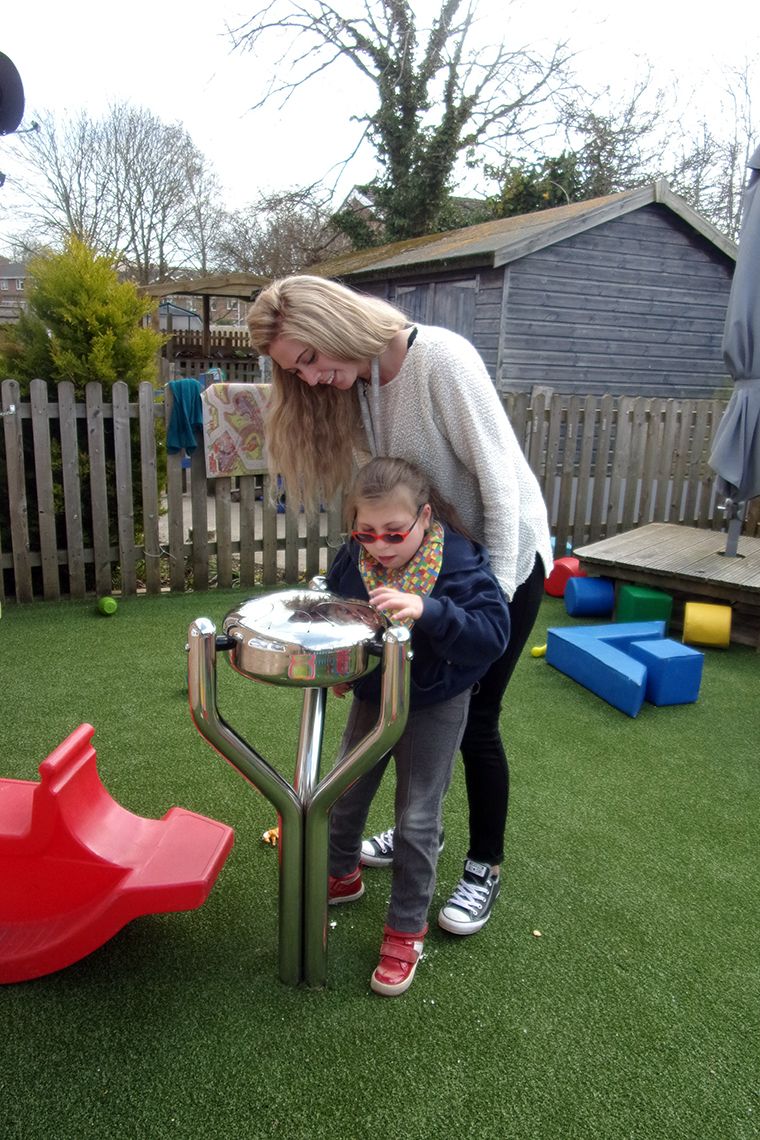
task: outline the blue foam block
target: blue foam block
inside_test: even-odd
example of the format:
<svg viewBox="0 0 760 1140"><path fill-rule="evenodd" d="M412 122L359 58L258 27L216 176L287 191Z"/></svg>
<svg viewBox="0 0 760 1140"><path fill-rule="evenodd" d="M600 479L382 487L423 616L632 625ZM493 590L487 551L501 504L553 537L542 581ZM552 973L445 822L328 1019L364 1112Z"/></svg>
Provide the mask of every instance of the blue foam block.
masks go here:
<svg viewBox="0 0 760 1140"><path fill-rule="evenodd" d="M612 581L604 578L582 577L571 577L566 583L564 595L566 610L569 616L604 616L612 614L615 603L615 591Z"/></svg>
<svg viewBox="0 0 760 1140"><path fill-rule="evenodd" d="M645 698L647 679L647 667L627 653L632 642L644 643L663 638L666 624L662 621L578 627L556 627L548 630L546 658L547 662L632 718L637 715Z"/></svg>
<svg viewBox="0 0 760 1140"><path fill-rule="evenodd" d="M628 648L629 654L647 668L647 679L645 697L647 701L657 706L691 703L698 700L705 654L671 639L664 639L659 641L633 641Z"/></svg>
<svg viewBox="0 0 760 1140"><path fill-rule="evenodd" d="M666 623L662 620L650 620L648 621L601 624L585 626L556 627L556 631L562 635L574 638L579 637L585 637L600 640L620 646L629 644L635 640L662 639L665 635Z"/></svg>

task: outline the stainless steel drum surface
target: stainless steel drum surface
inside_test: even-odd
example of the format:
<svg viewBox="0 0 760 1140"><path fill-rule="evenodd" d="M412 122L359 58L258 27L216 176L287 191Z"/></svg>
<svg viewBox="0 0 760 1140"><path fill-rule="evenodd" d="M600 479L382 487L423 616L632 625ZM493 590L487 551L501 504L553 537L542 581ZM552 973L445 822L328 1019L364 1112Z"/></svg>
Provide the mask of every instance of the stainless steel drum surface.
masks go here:
<svg viewBox="0 0 760 1140"><path fill-rule="evenodd" d="M265 595L247 601L226 616L223 625L224 632L233 643L230 652L230 662L237 671L247 677L280 685L302 687L325 687L358 679L376 667L379 657L376 651L388 622L365 601L345 599L325 591L292 589Z"/></svg>

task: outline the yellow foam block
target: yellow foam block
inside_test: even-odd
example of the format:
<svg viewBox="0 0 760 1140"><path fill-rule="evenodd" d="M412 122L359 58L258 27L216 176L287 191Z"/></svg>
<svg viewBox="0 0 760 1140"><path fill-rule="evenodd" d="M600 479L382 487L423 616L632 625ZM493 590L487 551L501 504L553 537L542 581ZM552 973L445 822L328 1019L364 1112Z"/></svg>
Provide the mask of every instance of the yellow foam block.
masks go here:
<svg viewBox="0 0 760 1140"><path fill-rule="evenodd" d="M693 644L725 648L729 647L730 640L732 611L728 605L687 602L684 607L683 642Z"/></svg>

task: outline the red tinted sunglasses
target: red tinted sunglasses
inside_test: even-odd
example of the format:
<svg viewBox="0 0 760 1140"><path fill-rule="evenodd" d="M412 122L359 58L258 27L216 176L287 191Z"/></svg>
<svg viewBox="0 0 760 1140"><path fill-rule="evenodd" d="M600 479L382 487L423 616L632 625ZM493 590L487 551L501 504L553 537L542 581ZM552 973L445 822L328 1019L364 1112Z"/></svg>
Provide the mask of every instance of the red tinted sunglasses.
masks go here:
<svg viewBox="0 0 760 1140"><path fill-rule="evenodd" d="M377 541L382 541L389 544L399 544L407 538L414 528L425 504L421 504L418 509L414 519L408 530L401 532L387 532L380 534L364 531L351 530L351 537L363 545L372 544Z"/></svg>

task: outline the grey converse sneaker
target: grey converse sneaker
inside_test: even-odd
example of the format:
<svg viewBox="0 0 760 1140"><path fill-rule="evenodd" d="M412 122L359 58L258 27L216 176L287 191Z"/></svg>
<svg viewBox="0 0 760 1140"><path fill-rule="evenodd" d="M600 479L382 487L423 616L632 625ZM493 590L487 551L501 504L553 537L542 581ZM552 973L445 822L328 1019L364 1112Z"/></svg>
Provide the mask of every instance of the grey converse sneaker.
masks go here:
<svg viewBox="0 0 760 1140"><path fill-rule="evenodd" d="M374 867L388 867L392 865L393 859L393 846L394 828L391 828L362 841L360 860L362 865ZM444 831L440 832L438 853L441 853L444 847Z"/></svg>
<svg viewBox="0 0 760 1140"><path fill-rule="evenodd" d="M464 873L453 893L438 915L438 924L446 931L460 935L467 935L479 931L489 919L492 908L499 894L500 888L499 876L491 874L490 866L467 859L464 865Z"/></svg>

